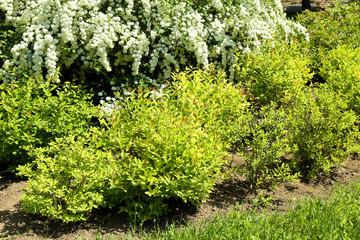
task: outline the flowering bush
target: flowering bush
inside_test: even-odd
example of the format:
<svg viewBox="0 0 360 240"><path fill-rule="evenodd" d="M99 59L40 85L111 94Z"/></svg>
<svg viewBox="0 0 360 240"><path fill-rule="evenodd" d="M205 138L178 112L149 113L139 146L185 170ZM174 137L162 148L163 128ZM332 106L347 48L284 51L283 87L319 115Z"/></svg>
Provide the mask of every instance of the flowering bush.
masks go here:
<svg viewBox="0 0 360 240"><path fill-rule="evenodd" d="M0 32L0 65L2 65L6 59L10 58L11 56L11 54L9 50L11 49L11 40L15 37L15 33L13 30L9 29L1 29Z"/></svg>
<svg viewBox="0 0 360 240"><path fill-rule="evenodd" d="M4 0L0 2L0 11L5 12L6 24L14 27L21 36L21 42L13 45L11 51L13 57L4 63L0 73L0 77L8 80L12 77L6 72L15 66L21 71L33 74L54 76L58 67L64 69L75 63L81 66L80 73L84 73L89 69L104 73L111 72L117 79L126 77L137 78L149 77L153 80L169 78L171 71L187 65L206 66L211 62L228 71L232 79L236 62L235 51L248 52L259 49L263 43L278 36L285 38L293 36L307 36L304 29L300 24L287 20L283 11L280 0L235 0L231 1L215 0L200 1L128 0L124 1L104 0L72 0L32 1Z"/></svg>
<svg viewBox="0 0 360 240"><path fill-rule="evenodd" d="M11 57L11 53L10 51L12 47L15 43L18 43L16 34L13 28L9 26L4 26L5 18L5 13L1 11L0 12L0 66L2 66L5 60L10 58Z"/></svg>

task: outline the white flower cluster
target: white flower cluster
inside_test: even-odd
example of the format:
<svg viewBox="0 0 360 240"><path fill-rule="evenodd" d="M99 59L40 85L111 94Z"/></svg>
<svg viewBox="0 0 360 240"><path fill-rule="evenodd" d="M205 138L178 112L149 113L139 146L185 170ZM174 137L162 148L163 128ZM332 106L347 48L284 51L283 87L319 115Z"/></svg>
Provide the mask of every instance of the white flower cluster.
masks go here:
<svg viewBox="0 0 360 240"><path fill-rule="evenodd" d="M112 118L113 113L116 112L117 108L121 108L121 106L119 106L115 103L120 99L118 99L110 97L106 97L106 100L101 100L100 103L100 108L102 112L104 115L104 117L108 119L108 120Z"/></svg>
<svg viewBox="0 0 360 240"><path fill-rule="evenodd" d="M22 36L21 42L13 46L12 51L13 58L5 62L0 71L0 78L6 79L10 69L17 67L20 71L38 75L54 76L58 67L69 67L75 61L82 61L82 69L101 69L108 72L127 73L131 72L133 76L145 75L157 79L166 79L170 77L173 70L180 69L187 65L206 66L212 61L220 68L227 70L232 78L236 59L234 53L239 50L245 52L258 50L265 41L272 39L279 34L285 38L293 36L308 37L304 28L300 25L286 19L280 0L234 0L231 5L224 0L212 0L200 7L185 1L175 1L171 7L164 5L164 0L128 0L122 1L109 0L1 0L0 7L6 14L6 23L15 27Z"/></svg>
<svg viewBox="0 0 360 240"><path fill-rule="evenodd" d="M221 1L219 0L212 0L212 5L215 9L220 10L222 9L223 5Z"/></svg>
<svg viewBox="0 0 360 240"><path fill-rule="evenodd" d="M124 101L130 100L129 99L129 97L135 92L130 92L123 89L123 96L121 97L118 96L114 97L110 97L108 96L100 100L100 109L103 113L103 117L106 118L109 124L112 124L112 120L114 119L114 113L115 115L118 113L117 109L122 109ZM154 86L152 90L148 93L150 93L149 97L153 99L157 99L161 98L165 96L166 88L169 86L166 84L162 84L157 88ZM106 94L104 92L100 92L99 91L98 96L102 97Z"/></svg>

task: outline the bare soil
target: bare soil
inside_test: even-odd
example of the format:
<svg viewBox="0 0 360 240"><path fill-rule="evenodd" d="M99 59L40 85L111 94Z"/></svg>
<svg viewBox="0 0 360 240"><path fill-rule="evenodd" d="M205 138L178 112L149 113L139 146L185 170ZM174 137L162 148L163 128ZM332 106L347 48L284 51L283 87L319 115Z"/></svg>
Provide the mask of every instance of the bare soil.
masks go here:
<svg viewBox="0 0 360 240"><path fill-rule="evenodd" d="M22 189L26 188L26 181L17 178L12 174L8 172L3 172L0 181L0 237L6 239L32 240L35 239L95 239L97 234L115 236L120 239L124 238L126 234L132 232L132 225L126 221L126 215L122 214L117 214L107 209L101 209L95 210L86 222L64 225L66 224L56 223L38 215L28 214L21 209L20 200ZM142 228L146 231L151 231L155 225L162 227L168 223L175 222L180 225L186 222L197 222L209 219L220 213L226 213L238 206L242 205L244 209L255 208L253 200L257 194L248 190L248 183L241 177L234 174L231 178L222 183L216 184L214 191L207 201L197 209L192 205L177 201L169 201L172 212L157 222L146 223ZM266 195L275 198L267 207L270 212L275 209L279 212L286 211L289 207L293 206L295 201L301 200L305 197L319 197L327 198L331 192L331 188L337 184L344 184L359 179L360 173L360 157L356 155L349 157L346 165L334 168L332 173L326 175L320 174L310 181L301 180L293 184L287 183L281 184L276 191L267 191ZM233 155L233 165L241 164L242 160L239 156Z"/></svg>

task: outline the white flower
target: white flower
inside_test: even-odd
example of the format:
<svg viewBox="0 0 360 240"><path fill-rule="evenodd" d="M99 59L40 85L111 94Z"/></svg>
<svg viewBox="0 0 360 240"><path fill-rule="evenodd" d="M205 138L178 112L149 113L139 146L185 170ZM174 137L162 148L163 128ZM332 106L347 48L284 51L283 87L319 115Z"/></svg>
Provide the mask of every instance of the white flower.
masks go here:
<svg viewBox="0 0 360 240"><path fill-rule="evenodd" d="M221 0L212 0L212 4L215 9L220 10L224 7L223 6Z"/></svg>
<svg viewBox="0 0 360 240"><path fill-rule="evenodd" d="M82 61L85 68L98 68L102 71L113 71L136 76L143 76L156 75L157 80L170 77L172 71L190 65L205 66L212 62L229 72L230 79L233 75L235 46L244 52L258 51L262 44L274 38L275 34L280 34L286 39L292 36L302 36L308 40L305 28L298 24L286 19L280 0L243 0L233 5L226 4L221 0L210 0L209 4L195 9L183 1L179 3L171 3L161 0L143 0L139 1L129 0L122 1L106 0L107 9L102 11L104 0L73 0L65 1L55 0L51 1L45 0L34 1L30 0L17 1L11 0L0 0L0 10L5 13L6 24L23 30L20 42L12 47L11 52L14 57L2 66L0 77L9 80L13 77L5 71L15 67L25 73L54 76L58 67L68 67L77 60ZM113 89L120 88L111 83Z"/></svg>

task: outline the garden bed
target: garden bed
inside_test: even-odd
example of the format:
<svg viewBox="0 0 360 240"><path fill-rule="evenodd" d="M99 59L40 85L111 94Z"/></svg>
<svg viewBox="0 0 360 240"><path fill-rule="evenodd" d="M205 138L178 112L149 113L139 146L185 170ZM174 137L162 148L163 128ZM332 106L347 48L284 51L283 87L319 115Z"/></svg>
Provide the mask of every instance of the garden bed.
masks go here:
<svg viewBox="0 0 360 240"><path fill-rule="evenodd" d="M264 44L262 54L239 52L239 46L235 45L227 52L233 62L220 71L212 65L209 69L188 68L173 75L169 83L160 86L156 81L151 86L132 78L134 93L119 82L127 71L117 71L115 75L107 75L108 92L100 88L94 90L95 96L82 91L71 71L63 73L63 80L70 81L61 85L57 75L44 83L36 76L22 77L26 70L18 72L26 83L2 84L0 90L0 237L7 239L118 239L143 236L157 228L164 230L168 225L179 226L195 223L195 235L203 225L199 223L221 214L227 214L240 209L283 213L305 197L327 199L333 186L359 180L360 170L358 118L360 111L359 93L360 79L358 64L360 60L358 4L341 4L322 12L307 11L297 17L297 23L292 23L279 14L279 19L299 30L307 28L309 43L296 39ZM8 52L14 33L6 30L0 37L6 39L3 52ZM337 230L339 226L325 219L319 227L332 226ZM122 89L117 100L109 96L110 91ZM105 82L100 83L87 69L92 81L103 87ZM13 71L4 71L9 80L17 74ZM8 170L17 168L23 180ZM349 208L346 203L334 212L341 212ZM228 84L225 71L236 84ZM0 64L9 57L0 54ZM226 170L230 170L228 179L222 179ZM284 6L294 7L299 5L286 2ZM131 222L143 223L139 229ZM151 71L146 63L141 70ZM219 218L226 223L227 216ZM281 4L276 4L277 9L281 11ZM300 176L294 184L289 182ZM28 192L20 197L26 187ZM55 85L51 80L58 80Z"/></svg>
<svg viewBox="0 0 360 240"><path fill-rule="evenodd" d="M50 222L45 218L38 215L34 215L28 214L20 208L20 203L19 199L23 189L27 186L25 181L15 177L9 173L3 173L3 177L0 181L0 237L5 238L22 240L43 239L95 239L98 234L105 235L110 235L116 239L121 239L132 232L132 225L127 221L125 214L118 214L107 209L97 210L90 216L88 221L80 223L76 223L68 225ZM161 227L174 222L182 223L187 222L199 222L204 220L213 218L216 214L229 212L239 204L244 206L244 210L256 207L256 201L253 200L256 195L248 191L246 180L233 175L232 178L220 184L217 184L214 191L209 199L197 209L195 206L175 201L170 204L172 212L155 223ZM325 175L320 175L310 181L302 180L293 184L287 183L279 185L276 191L271 191L266 193L267 197L271 196L274 200L265 208L271 211L275 209L280 212L284 212L297 201L301 200L305 197L316 197L320 196L326 198L329 194L332 187L337 184L345 184L359 179L360 171L360 157L352 155L348 160L347 166L341 166L334 169L333 173ZM154 229L154 224L153 222L149 222L144 225L145 231L150 231ZM233 154L233 164L243 161L239 156Z"/></svg>

